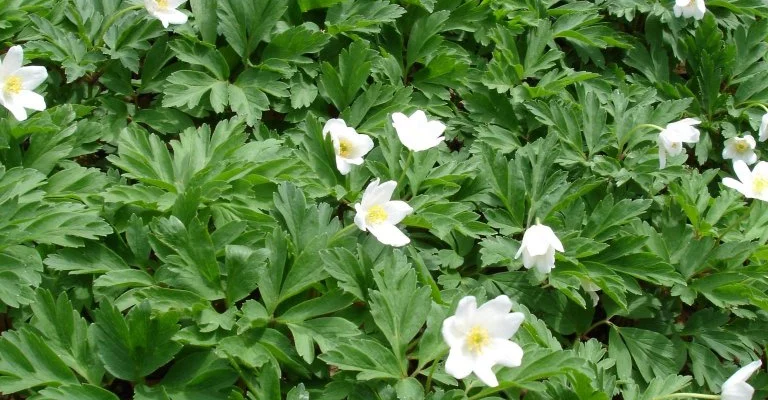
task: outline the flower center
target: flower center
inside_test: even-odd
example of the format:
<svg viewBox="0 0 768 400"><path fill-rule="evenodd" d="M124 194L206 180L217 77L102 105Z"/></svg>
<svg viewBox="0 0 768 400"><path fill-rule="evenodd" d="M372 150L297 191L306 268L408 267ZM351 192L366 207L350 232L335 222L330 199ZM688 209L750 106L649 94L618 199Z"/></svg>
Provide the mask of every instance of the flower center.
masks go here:
<svg viewBox="0 0 768 400"><path fill-rule="evenodd" d="M352 147L351 143L345 140L340 140L339 142L339 146L338 155L344 158L349 158L349 156L352 150L353 145Z"/></svg>
<svg viewBox="0 0 768 400"><path fill-rule="evenodd" d="M156 0L157 2L158 8L163 10L168 9L169 5L168 4L168 0Z"/></svg>
<svg viewBox="0 0 768 400"><path fill-rule="evenodd" d="M21 92L22 86L22 79L17 76L11 76L6 79L4 87L6 92L12 94L17 94Z"/></svg>
<svg viewBox="0 0 768 400"><path fill-rule="evenodd" d="M768 189L768 178L760 176L758 176L753 178L752 184L752 188L754 193L759 194Z"/></svg>
<svg viewBox="0 0 768 400"><path fill-rule="evenodd" d="M474 353L481 353L485 347L490 343L490 337L487 330L482 327L476 326L471 329L467 335L466 340L467 345L470 351Z"/></svg>
<svg viewBox="0 0 768 400"><path fill-rule="evenodd" d="M749 149L749 145L745 142L747 141L737 141L735 144L735 150L740 153L743 153Z"/></svg>
<svg viewBox="0 0 768 400"><path fill-rule="evenodd" d="M366 217L366 222L369 224L375 224L383 222L387 219L388 215L385 209L380 205L376 205L368 209Z"/></svg>

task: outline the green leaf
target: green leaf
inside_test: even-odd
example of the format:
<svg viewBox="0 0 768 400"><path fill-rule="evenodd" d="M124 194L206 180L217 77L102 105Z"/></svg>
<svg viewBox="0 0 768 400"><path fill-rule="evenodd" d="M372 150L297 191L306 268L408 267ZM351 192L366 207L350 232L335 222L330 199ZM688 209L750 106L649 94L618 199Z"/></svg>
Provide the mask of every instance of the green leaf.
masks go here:
<svg viewBox="0 0 768 400"><path fill-rule="evenodd" d="M70 301L64 292L55 299L49 290L37 290L36 300L31 306L34 316L30 323L48 339L47 343L65 363L79 375L87 380L90 384L98 385L104 373L104 368L97 355L98 351L92 340L88 335L88 323L74 310Z"/></svg>
<svg viewBox="0 0 768 400"><path fill-rule="evenodd" d="M39 386L48 385L77 384L77 378L67 366L47 344L44 339L28 329L19 330L3 332L0 342L0 392L7 394L14 393Z"/></svg>
<svg viewBox="0 0 768 400"><path fill-rule="evenodd" d="M65 385L59 387L51 388L47 388L39 392L39 396L30 397L31 400L69 400L73 399L84 400L120 400L115 394L97 386L85 385Z"/></svg>
<svg viewBox="0 0 768 400"><path fill-rule="evenodd" d="M425 17L421 18L414 23L411 29L407 46L407 51L406 70L410 68L415 62L422 62L428 55L436 53L443 39L438 33L441 32L443 26L451 14L446 10L436 12L432 13Z"/></svg>
<svg viewBox="0 0 768 400"><path fill-rule="evenodd" d="M173 341L172 337L178 332L177 317L171 314L164 314L151 317L150 304L145 302L135 307L124 318L115 307L108 303L103 303L101 307L95 311L95 322L91 329L99 349L99 355L107 371L118 378L131 381L136 381L150 374L173 359L174 355L180 351L181 345Z"/></svg>
<svg viewBox="0 0 768 400"><path fill-rule="evenodd" d="M218 0L218 17L221 31L228 42L239 56L244 60L248 59L257 46L269 33L287 9L287 0L268 0L256 2L247 2L236 0Z"/></svg>
<svg viewBox="0 0 768 400"><path fill-rule="evenodd" d="M321 95L329 99L335 105L337 110L343 110L350 105L357 94L362 88L370 73L372 63L370 60L372 57L370 48L364 41L355 41L346 49L342 50L339 59L338 65L335 69L329 62L324 62L321 66L322 74L317 85Z"/></svg>
<svg viewBox="0 0 768 400"><path fill-rule="evenodd" d="M401 369L397 360L390 350L381 345L380 343L369 339L352 339L348 341L340 344L336 348L321 355L320 358L327 363L334 365L343 370L360 371L357 375L357 380L388 379L397 379L401 377Z"/></svg>
<svg viewBox="0 0 768 400"><path fill-rule="evenodd" d="M227 80L229 77L229 67L226 61L219 51L214 47L198 42L187 39L179 39L173 41L169 44L171 49L175 52L177 58L192 65L197 65L203 67L213 74L214 77L219 80Z"/></svg>
<svg viewBox="0 0 768 400"><path fill-rule="evenodd" d="M405 255L399 252L392 259L382 260L386 267L381 269L379 273L374 273L374 278L378 290L370 290L370 300L371 314L375 322L392 346L393 350L400 360L404 360L406 348L410 342L420 330L424 323L430 310L430 288L425 286L418 287L415 270L406 262Z"/></svg>
<svg viewBox="0 0 768 400"><path fill-rule="evenodd" d="M656 377L664 377L672 375L678 372L680 368L677 364L679 350L671 340L659 333L652 331L641 329L625 327L618 328L614 326L611 330L619 333L632 357L635 367L644 379L649 382Z"/></svg>

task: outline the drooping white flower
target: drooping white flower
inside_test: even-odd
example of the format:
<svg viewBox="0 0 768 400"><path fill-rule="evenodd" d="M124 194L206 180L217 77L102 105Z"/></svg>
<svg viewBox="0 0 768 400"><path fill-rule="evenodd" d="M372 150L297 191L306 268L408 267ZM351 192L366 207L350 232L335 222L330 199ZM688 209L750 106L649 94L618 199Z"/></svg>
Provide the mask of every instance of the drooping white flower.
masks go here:
<svg viewBox="0 0 768 400"><path fill-rule="evenodd" d="M692 17L696 20L701 20L706 12L706 8L704 0L676 0L673 10L676 17L681 17L688 18Z"/></svg>
<svg viewBox="0 0 768 400"><path fill-rule="evenodd" d="M564 252L563 246L561 242L550 227L538 223L528 228L525 232L521 245L515 257L517 260L522 254L524 267L528 269L535 268L542 273L549 273L555 266L555 251Z"/></svg>
<svg viewBox="0 0 768 400"><path fill-rule="evenodd" d="M739 180L728 177L723 179L723 184L728 187L736 190L742 193L745 197L758 199L764 201L768 201L768 162L762 161L757 164L751 172L745 161L738 160L733 163L734 171Z"/></svg>
<svg viewBox="0 0 768 400"><path fill-rule="evenodd" d="M761 367L762 363L760 360L756 360L741 368L724 382L721 388L721 400L751 400L755 390L752 386L746 383L750 376Z"/></svg>
<svg viewBox="0 0 768 400"><path fill-rule="evenodd" d="M748 164L753 164L757 162L758 158L754 151L756 146L756 142L752 135L747 135L742 138L736 137L729 138L725 141L722 155L724 159L733 159L734 161L741 160Z"/></svg>
<svg viewBox="0 0 768 400"><path fill-rule="evenodd" d="M447 373L458 379L462 379L473 373L485 384L492 387L498 386L498 381L491 367L497 364L509 367L516 367L522 365L523 349L517 344L509 340L515 334L526 317L521 312L510 313L513 304L507 296L501 295L477 308L475 296L468 296L461 299L458 304L455 315L444 320L442 327L442 336L451 349L445 364Z"/></svg>
<svg viewBox="0 0 768 400"><path fill-rule="evenodd" d="M438 145L446 138L442 135L446 127L442 122L434 120L430 121L422 110L418 110L409 117L402 113L394 113L392 116L393 126L397 133L399 139L405 147L415 152L426 150Z"/></svg>
<svg viewBox="0 0 768 400"><path fill-rule="evenodd" d="M144 0L145 7L149 14L158 19L166 29L170 24L182 24L186 23L188 19L187 15L176 9L188 0Z"/></svg>
<svg viewBox="0 0 768 400"><path fill-rule="evenodd" d="M695 143L699 141L700 133L694 126L702 122L692 118L687 118L682 120L668 124L660 133L658 138L660 169L666 167L666 155L673 156L680 155L683 151L683 147L682 143Z"/></svg>
<svg viewBox="0 0 768 400"><path fill-rule="evenodd" d="M23 57L22 47L17 45L9 49L0 65L0 104L9 110L18 121L27 120L27 113L25 109L31 109L39 111L45 110L46 106L44 98L39 94L32 91L47 79L47 70L41 66L28 66L22 67Z"/></svg>
<svg viewBox="0 0 768 400"><path fill-rule="evenodd" d="M411 240L395 226L414 210L405 201L392 201L391 197L397 185L396 181L389 181L379 184L378 177L368 185L363 194L361 202L354 205L356 212L354 222L362 231L369 231L383 244L399 247L408 244Z"/></svg>
<svg viewBox="0 0 768 400"><path fill-rule="evenodd" d="M350 172L351 165L361 165L363 162L363 158L374 146L372 139L367 135L357 133L354 128L348 127L343 119L329 119L322 130L324 138L330 132L336 156L336 165L341 174L345 175Z"/></svg>
<svg viewBox="0 0 768 400"><path fill-rule="evenodd" d="M758 140L762 142L768 139L768 112L765 112L767 113L763 115L761 119L761 123L759 127L759 135Z"/></svg>

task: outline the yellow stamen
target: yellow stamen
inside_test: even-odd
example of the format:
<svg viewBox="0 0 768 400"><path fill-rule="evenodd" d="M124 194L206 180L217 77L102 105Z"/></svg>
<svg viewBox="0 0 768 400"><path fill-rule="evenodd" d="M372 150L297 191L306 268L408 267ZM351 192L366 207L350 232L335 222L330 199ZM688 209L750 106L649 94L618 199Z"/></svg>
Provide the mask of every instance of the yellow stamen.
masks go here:
<svg viewBox="0 0 768 400"><path fill-rule="evenodd" d="M22 89L22 79L17 76L11 76L6 79L4 87L5 91L11 94L19 94Z"/></svg>
<svg viewBox="0 0 768 400"><path fill-rule="evenodd" d="M768 178L760 176L757 176L753 178L752 184L753 188L752 188L754 193L759 194L768 189Z"/></svg>
<svg viewBox="0 0 768 400"><path fill-rule="evenodd" d="M487 330L483 327L475 326L469 332L466 339L467 347L474 353L481 353L485 347L490 343L490 337Z"/></svg>
<svg viewBox="0 0 768 400"><path fill-rule="evenodd" d="M380 223L386 221L388 215L385 209L380 205L375 205L369 209L366 216L366 220L367 224L375 224Z"/></svg>
<svg viewBox="0 0 768 400"><path fill-rule="evenodd" d="M748 150L749 148L749 146L747 142L746 141L738 140L735 144L735 150L740 153L742 153Z"/></svg>
<svg viewBox="0 0 768 400"><path fill-rule="evenodd" d="M348 141L344 140L340 140L339 142L339 146L338 155L345 158L349 158L353 146Z"/></svg>
<svg viewBox="0 0 768 400"><path fill-rule="evenodd" d="M168 2L168 0L157 0L157 2L158 8L162 9L166 9L169 7Z"/></svg>

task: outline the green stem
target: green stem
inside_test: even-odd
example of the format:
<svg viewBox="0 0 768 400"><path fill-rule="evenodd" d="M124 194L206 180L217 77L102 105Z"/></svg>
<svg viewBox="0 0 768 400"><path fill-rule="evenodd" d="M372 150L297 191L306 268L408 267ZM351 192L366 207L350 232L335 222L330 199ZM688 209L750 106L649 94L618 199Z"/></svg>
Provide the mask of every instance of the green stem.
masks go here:
<svg viewBox="0 0 768 400"><path fill-rule="evenodd" d="M140 9L145 7L142 5L134 5L121 10L113 15L102 26L98 33L97 41L94 47L99 48L104 42L104 36L114 23L122 16L128 12Z"/></svg>
<svg viewBox="0 0 768 400"><path fill-rule="evenodd" d="M433 375L435 371L438 364L438 362L442 356L434 360L432 365L428 376L425 385L426 390L424 392L428 394L431 388L432 381Z"/></svg>
<svg viewBox="0 0 768 400"><path fill-rule="evenodd" d="M750 108L762 108L767 114L768 112L768 106L758 102L746 102L739 105L746 104L746 106L743 111L745 111Z"/></svg>
<svg viewBox="0 0 768 400"><path fill-rule="evenodd" d="M228 356L230 357L227 357L231 365L236 371L245 384L249 391L254 394L259 393L251 384L249 380L245 377L243 372L242 370L237 363L233 358L234 357Z"/></svg>
<svg viewBox="0 0 768 400"><path fill-rule="evenodd" d="M351 231L358 228L357 227L354 223L353 223L351 223L338 231L331 237L328 243L329 245L334 243L339 240L345 236Z"/></svg>
<svg viewBox="0 0 768 400"><path fill-rule="evenodd" d="M689 398L706 399L710 399L714 400L722 398L720 395L711 395L692 393L674 393L672 394L654 397L653 400L673 399L676 398Z"/></svg>
<svg viewBox="0 0 768 400"><path fill-rule="evenodd" d="M413 151L409 151L409 154L403 167L403 170L397 182L397 186L400 188L407 174L408 169L410 166L413 160Z"/></svg>
<svg viewBox="0 0 768 400"><path fill-rule="evenodd" d="M499 386L485 389L474 395L468 398L468 400L475 400L487 397L488 395L492 394L508 389L519 386L514 382L501 382Z"/></svg>
<svg viewBox="0 0 768 400"><path fill-rule="evenodd" d="M628 141L632 133L633 133L637 130L643 128L650 128L655 129L659 131L663 131L665 129L655 124L639 124L631 129L626 133L625 137ZM626 142L623 143L619 142L618 145L619 155L623 155L623 148L626 143Z"/></svg>

